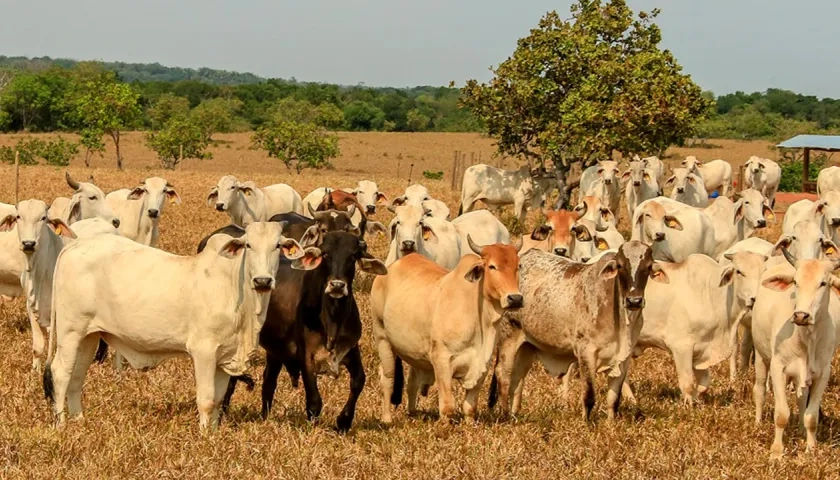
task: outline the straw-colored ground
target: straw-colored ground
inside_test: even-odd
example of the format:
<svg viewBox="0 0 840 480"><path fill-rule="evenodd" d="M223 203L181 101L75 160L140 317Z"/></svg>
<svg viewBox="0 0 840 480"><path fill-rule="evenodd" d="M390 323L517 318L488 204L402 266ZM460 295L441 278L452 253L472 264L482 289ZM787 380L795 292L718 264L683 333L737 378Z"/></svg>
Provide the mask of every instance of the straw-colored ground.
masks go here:
<svg viewBox="0 0 840 480"><path fill-rule="evenodd" d="M4 478L330 478L335 477L390 478L838 478L840 470L840 422L840 386L832 382L822 404L827 417L820 426L818 452L808 455L794 425L789 428L785 461L768 463L768 448L773 436L770 414L759 428L753 424L749 379L730 386L724 364L714 369L712 393L701 407L689 408L682 406L671 361L663 352L650 352L633 364L630 378L641 404L623 406L620 419L611 424L601 411L592 426L581 422L575 386L572 406L558 399L558 382L540 371L529 376L521 417L505 422L483 409L476 425L437 423L435 391L421 404L428 414L411 420L401 408L392 427L384 428L378 421L378 360L371 345L367 294L357 294L367 328L362 340L368 382L359 404L353 431L341 436L331 428L348 392L348 377L319 381L326 405L321 423L313 426L305 421L302 390L292 390L286 375L281 375L274 411L268 422L259 421L259 393L239 390L220 431L207 435L199 434L192 369L187 359L173 360L148 373L128 371L118 375L109 363L90 368L84 396L86 419L56 430L39 382L30 371L30 337L21 299L0 307L0 475ZM444 181L422 181L457 212L457 195L449 190L448 177L454 150L477 153L486 162L492 153L492 141L473 134L342 134L342 155L333 171L290 174L275 161L247 148L246 134L220 136L228 142L215 149L213 161L189 161L174 173L160 170L136 133L124 138L125 172L114 171L112 153L87 170L77 158L69 170L78 180L90 176L106 191L130 186L146 176L161 175L170 180L181 194L183 205L167 207L162 220L160 248L189 255L203 235L226 223L226 217L205 206L207 191L226 172L261 184L287 182L303 194L320 185L347 186L362 178L375 180L392 197L405 188L410 164L415 163L412 179L418 179L423 170L447 171ZM21 198L51 199L70 193L60 168L30 167L21 169ZM677 155L695 154L702 159L723 158L739 163L753 154L772 155L766 144L718 141L725 148L710 150L675 149ZM14 169L4 166L0 168L0 201L14 201ZM386 239L370 241L374 252L384 259ZM384 208L376 218L386 224L390 215ZM0 144L15 143L13 137L0 137ZM780 227L774 226L767 236L774 239ZM601 381L598 401L603 399L604 385Z"/></svg>

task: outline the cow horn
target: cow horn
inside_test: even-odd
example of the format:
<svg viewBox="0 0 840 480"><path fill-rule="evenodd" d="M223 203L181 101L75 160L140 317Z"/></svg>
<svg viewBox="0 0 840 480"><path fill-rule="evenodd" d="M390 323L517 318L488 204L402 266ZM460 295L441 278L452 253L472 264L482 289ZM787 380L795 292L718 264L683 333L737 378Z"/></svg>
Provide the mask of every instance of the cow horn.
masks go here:
<svg viewBox="0 0 840 480"><path fill-rule="evenodd" d="M349 217L353 217L354 214L356 210L356 206L354 205L352 205L348 208L347 213Z"/></svg>
<svg viewBox="0 0 840 480"><path fill-rule="evenodd" d="M72 179L71 175L70 174L68 170L66 173L65 171L65 178L67 183L71 188L75 190L79 190L80 188L80 184Z"/></svg>
<svg viewBox="0 0 840 480"><path fill-rule="evenodd" d="M470 248L475 254L480 256L483 248L483 246L478 245L474 242L469 234L468 233L467 238L468 244Z"/></svg>
<svg viewBox="0 0 840 480"><path fill-rule="evenodd" d="M313 208L311 203L307 203L308 213L309 211L310 216L314 218L316 213L316 212Z"/></svg>
<svg viewBox="0 0 840 480"><path fill-rule="evenodd" d="M173 186L169 181L166 181L166 186L172 188L174 188L174 184Z"/></svg>
<svg viewBox="0 0 840 480"><path fill-rule="evenodd" d="M796 266L796 258L788 251L786 247L782 246L781 250L786 260L795 268Z"/></svg>

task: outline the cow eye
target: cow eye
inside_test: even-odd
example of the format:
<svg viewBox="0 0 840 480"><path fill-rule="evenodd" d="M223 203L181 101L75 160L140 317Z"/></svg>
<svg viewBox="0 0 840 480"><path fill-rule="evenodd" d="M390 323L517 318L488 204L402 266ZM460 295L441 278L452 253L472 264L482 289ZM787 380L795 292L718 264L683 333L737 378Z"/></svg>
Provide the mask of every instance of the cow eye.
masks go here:
<svg viewBox="0 0 840 480"><path fill-rule="evenodd" d="M827 282L826 281L822 281L820 284L820 287L823 287L827 286Z"/></svg>
<svg viewBox="0 0 840 480"><path fill-rule="evenodd" d="M738 270L736 270L736 273L740 276L745 276L742 271Z"/></svg>
<svg viewBox="0 0 840 480"><path fill-rule="evenodd" d="M230 189L231 190L235 189L235 186L231 186Z"/></svg>
<svg viewBox="0 0 840 480"><path fill-rule="evenodd" d="M90 200L94 201L94 199L95 201L97 197L95 196L90 196L89 199Z"/></svg>
<svg viewBox="0 0 840 480"><path fill-rule="evenodd" d="M490 265L489 268L491 270L497 270L497 267L494 265Z"/></svg>
<svg viewBox="0 0 840 480"><path fill-rule="evenodd" d="M796 240L796 236L791 236L791 241L795 241Z"/></svg>
<svg viewBox="0 0 840 480"><path fill-rule="evenodd" d="M250 243L246 243L245 246L247 249L251 249L252 248Z"/></svg>
<svg viewBox="0 0 840 480"><path fill-rule="evenodd" d="M16 218L18 220L22 219L21 218L20 215L17 215Z"/></svg>
<svg viewBox="0 0 840 480"><path fill-rule="evenodd" d="M745 201L745 204L748 205L751 203L749 201Z"/></svg>
<svg viewBox="0 0 840 480"><path fill-rule="evenodd" d="M47 219L46 215L45 217L44 215L41 219L41 221L46 221Z"/></svg>

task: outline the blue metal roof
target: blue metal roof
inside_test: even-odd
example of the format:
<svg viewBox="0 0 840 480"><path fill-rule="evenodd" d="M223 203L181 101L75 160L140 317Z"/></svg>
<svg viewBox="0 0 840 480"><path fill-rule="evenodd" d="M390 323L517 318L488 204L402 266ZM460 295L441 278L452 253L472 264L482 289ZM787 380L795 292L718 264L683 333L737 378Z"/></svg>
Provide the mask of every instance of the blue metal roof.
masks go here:
<svg viewBox="0 0 840 480"><path fill-rule="evenodd" d="M798 135L777 145L779 148L805 148L827 150L840 150L840 136L824 135Z"/></svg>

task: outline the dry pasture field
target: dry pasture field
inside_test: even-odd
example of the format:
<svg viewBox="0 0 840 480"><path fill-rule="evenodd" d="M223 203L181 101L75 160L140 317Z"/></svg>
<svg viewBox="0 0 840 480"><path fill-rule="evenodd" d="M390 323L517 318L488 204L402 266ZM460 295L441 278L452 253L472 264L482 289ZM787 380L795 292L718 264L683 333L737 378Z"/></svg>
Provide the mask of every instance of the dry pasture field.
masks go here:
<svg viewBox="0 0 840 480"><path fill-rule="evenodd" d="M629 376L640 404L622 406L620 418L611 424L602 410L606 382L600 379L594 424L581 421L577 380L568 404L559 398L559 382L536 368L528 378L521 415L505 422L483 408L476 423L445 425L438 422L435 389L420 403L425 415L409 419L402 405L391 427L379 424L378 359L371 342L368 295L356 292L365 325L362 346L368 381L360 400L353 429L343 436L333 431L334 421L348 394L348 377L319 379L325 405L322 420L314 425L305 420L303 389L293 390L285 373L281 375L273 412L268 422L261 422L259 388L250 393L240 386L220 430L205 436L199 432L192 368L188 359L169 360L152 372L115 371L111 362L90 368L84 392L85 419L56 430L40 382L30 370L31 340L22 298L0 307L0 478L12 478L605 478L840 478L840 385L833 379L824 398L818 451L804 454L804 441L792 419L786 437L787 456L781 462L768 462L772 431L772 395L762 426L754 426L750 376L730 386L726 361L713 369L712 389L701 406L683 407L671 358L663 352L650 351L634 362ZM485 162L493 153L492 141L474 134L341 134L342 155L333 171L290 174L276 161L248 148L248 134L223 135L211 161L188 161L175 172L157 168L153 153L143 148L141 133L124 136L125 172L115 171L112 150L87 170L78 157L68 170L80 181L91 175L106 192L130 186L147 176L160 175L173 182L184 204L168 206L161 221L160 248L179 254L192 254L203 235L227 223L227 216L204 205L209 189L227 172L262 185L286 181L304 195L317 186L347 187L364 178L375 180L390 197L399 195L407 184L408 164L415 163L412 179L419 179L423 170L446 171L445 180L419 180L457 213L457 194L450 191L448 177L454 150L480 153ZM47 167L21 167L20 197L47 200L71 194L62 169ZM702 159L723 158L740 164L753 153L770 156L765 143L717 141L724 149L674 150L677 155L695 154ZM0 201L14 202L14 171L10 166L0 166ZM374 254L384 259L388 240L382 237L369 241ZM375 218L387 224L391 214L382 208ZM16 143L16 135L0 137L0 145ZM774 240L781 228L776 224L766 235ZM252 371L259 379L262 366Z"/></svg>

